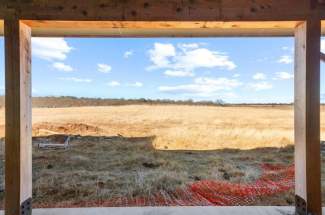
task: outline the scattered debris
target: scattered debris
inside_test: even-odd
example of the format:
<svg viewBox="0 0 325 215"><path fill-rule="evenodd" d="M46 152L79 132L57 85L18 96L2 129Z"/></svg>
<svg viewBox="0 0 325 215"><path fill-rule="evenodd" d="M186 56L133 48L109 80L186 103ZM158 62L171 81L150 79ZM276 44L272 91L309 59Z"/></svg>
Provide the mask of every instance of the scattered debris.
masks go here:
<svg viewBox="0 0 325 215"><path fill-rule="evenodd" d="M51 137L52 138L48 138L44 139L43 137L43 142L42 142L38 144L38 148L43 149L69 149L70 147L70 136L62 135L54 135L49 137Z"/></svg>
<svg viewBox="0 0 325 215"><path fill-rule="evenodd" d="M151 169L157 168L161 165L157 163L145 162L141 164L143 165L143 166L147 168L153 168Z"/></svg>

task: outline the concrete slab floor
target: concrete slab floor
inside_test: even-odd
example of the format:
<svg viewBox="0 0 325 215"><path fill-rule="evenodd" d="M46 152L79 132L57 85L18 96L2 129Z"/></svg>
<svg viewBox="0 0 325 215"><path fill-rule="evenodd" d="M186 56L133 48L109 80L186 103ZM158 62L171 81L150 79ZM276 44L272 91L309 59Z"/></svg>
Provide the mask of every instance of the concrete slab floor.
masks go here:
<svg viewBox="0 0 325 215"><path fill-rule="evenodd" d="M247 215L290 215L294 214L294 208L292 207L261 206L249 206L247 207L149 207L115 208L68 208L46 209L33 209L33 215ZM0 215L4 215L4 211L0 211ZM323 214L325 214L325 211L323 207Z"/></svg>

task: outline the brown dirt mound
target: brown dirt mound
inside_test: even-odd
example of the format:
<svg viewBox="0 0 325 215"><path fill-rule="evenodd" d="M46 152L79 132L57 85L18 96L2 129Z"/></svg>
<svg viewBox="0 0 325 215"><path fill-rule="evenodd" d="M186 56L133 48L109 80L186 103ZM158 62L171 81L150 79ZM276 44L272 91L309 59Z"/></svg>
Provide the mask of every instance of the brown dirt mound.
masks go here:
<svg viewBox="0 0 325 215"><path fill-rule="evenodd" d="M87 124L79 123L40 123L33 125L33 136L38 136L52 134L69 134L76 135L81 134L85 135L98 134L103 130L99 128L99 127Z"/></svg>

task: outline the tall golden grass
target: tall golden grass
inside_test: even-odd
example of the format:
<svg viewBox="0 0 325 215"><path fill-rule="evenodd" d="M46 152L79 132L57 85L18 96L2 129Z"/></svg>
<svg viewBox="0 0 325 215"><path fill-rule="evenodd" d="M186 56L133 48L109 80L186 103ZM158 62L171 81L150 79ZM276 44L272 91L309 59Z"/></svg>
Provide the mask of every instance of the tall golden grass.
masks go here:
<svg viewBox="0 0 325 215"><path fill-rule="evenodd" d="M293 110L292 106L288 106L236 107L237 106L223 107L193 106L167 105L132 105L128 106L94 107L52 108L33 108L33 124L37 124L46 122L59 124L70 123L81 123L99 127L101 130L101 135L111 136L120 135L128 137L132 137L155 136L154 145L157 149L179 150L180 149L205 150L229 148L242 149L250 149L260 147L282 147L288 145L293 144ZM4 121L2 113L0 119L0 126L3 127Z"/></svg>
<svg viewBox="0 0 325 215"><path fill-rule="evenodd" d="M136 137L155 136L154 145L156 149L175 150L183 149L198 150L207 150L228 148L243 149L249 149L261 147L281 147L292 144L294 140L293 125L293 119L294 115L292 106L244 106L238 107L234 106L222 107L196 106L174 105L131 105L127 106L87 107L57 108L33 108L33 123L34 125L46 122L55 124L76 123L81 123L95 126L101 129L101 135L110 136L120 135L128 137ZM3 137L4 118L2 109L0 117L0 128L2 128L0 133ZM323 131L322 136L325 137L325 121L322 119L322 125ZM322 107L322 118L325 119L325 108ZM82 135L87 135L84 131L79 133ZM71 133L78 133L78 129L76 130Z"/></svg>

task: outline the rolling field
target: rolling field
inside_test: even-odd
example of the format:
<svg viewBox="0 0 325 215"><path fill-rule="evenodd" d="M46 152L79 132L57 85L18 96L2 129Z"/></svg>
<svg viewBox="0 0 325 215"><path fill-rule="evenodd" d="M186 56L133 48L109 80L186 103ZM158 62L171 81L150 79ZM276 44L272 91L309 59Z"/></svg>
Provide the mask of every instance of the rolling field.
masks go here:
<svg viewBox="0 0 325 215"><path fill-rule="evenodd" d="M247 184L254 183L262 174L261 164L289 166L293 164L293 111L292 106L190 106L183 105L128 105L124 106L54 108L33 108L33 134L34 138L33 151L33 195L34 205L41 207L52 207L105 205L105 201L122 197L129 197L134 198L148 196L164 191L172 191L200 181L209 180L241 184ZM46 150L38 149L37 144L40 140L54 134L66 134L71 136L71 148L66 150ZM292 205L294 197L292 189L280 194L260 197L250 204L258 205ZM0 136L4 137L4 110L0 109ZM0 163L0 203L3 196L2 186L3 182L3 163ZM1 140L0 149L0 160L3 161L4 144ZM322 135L325 135L325 120L322 120ZM325 108L322 106L322 119L325 119Z"/></svg>

